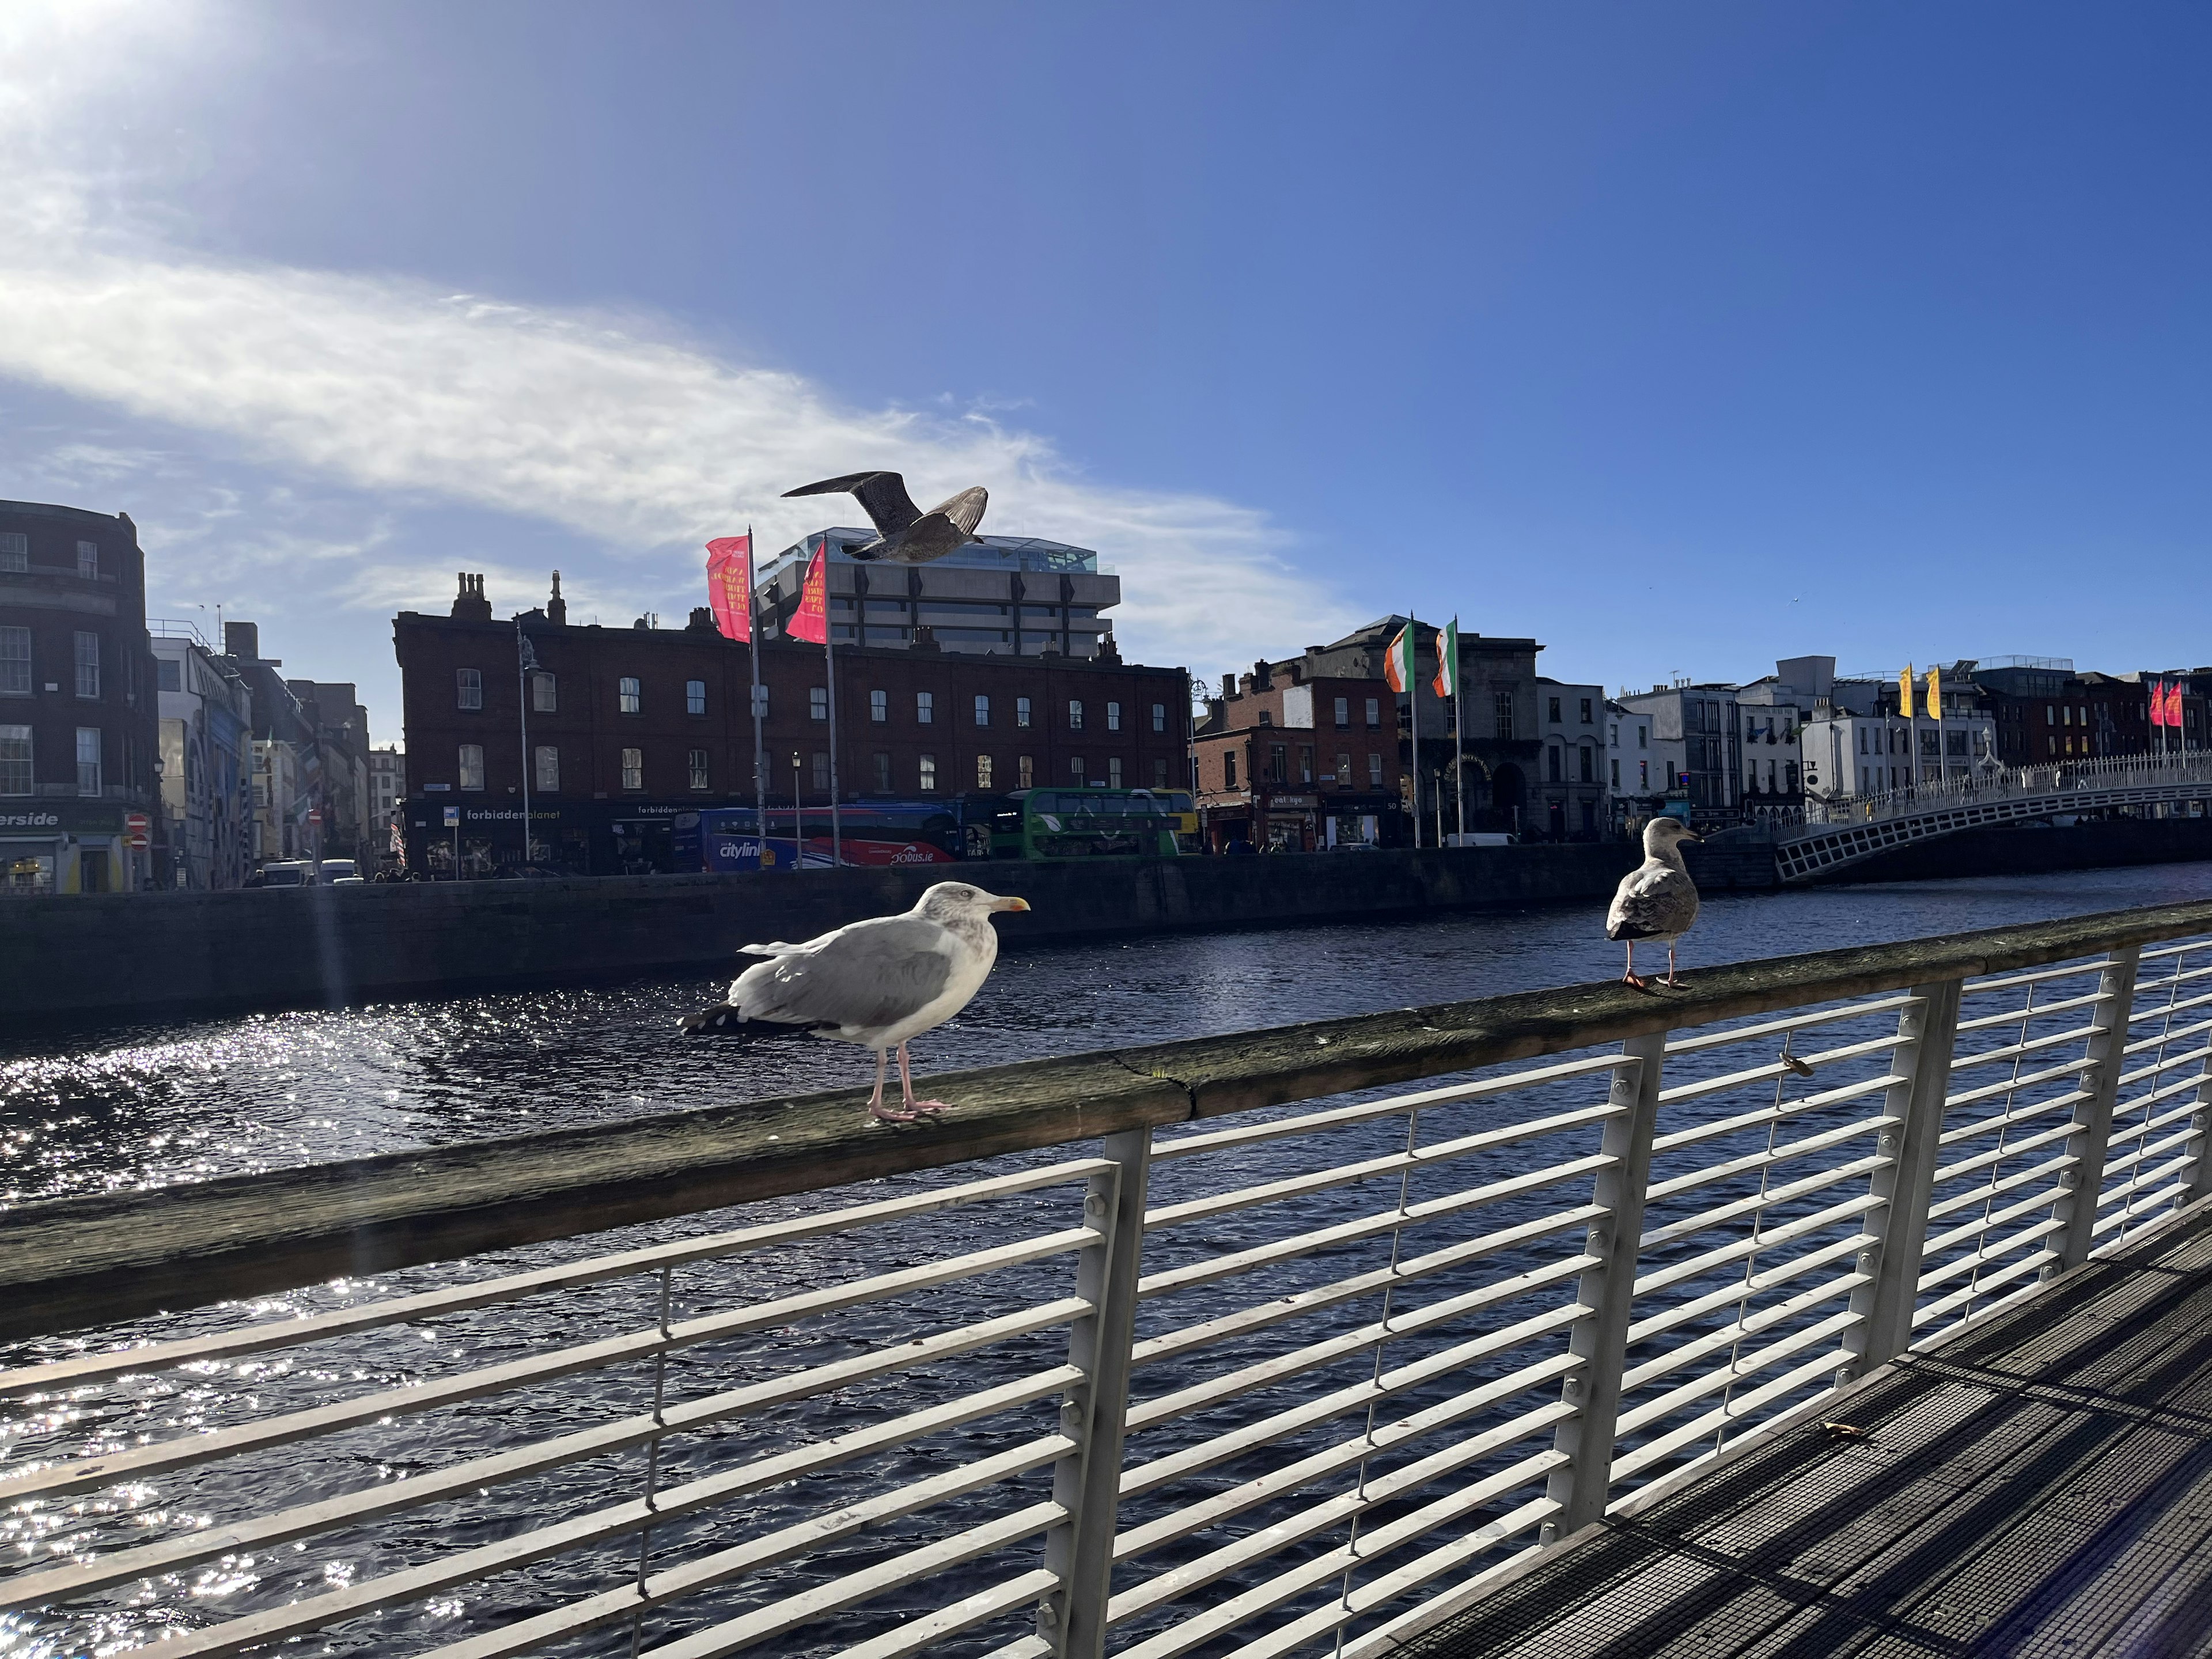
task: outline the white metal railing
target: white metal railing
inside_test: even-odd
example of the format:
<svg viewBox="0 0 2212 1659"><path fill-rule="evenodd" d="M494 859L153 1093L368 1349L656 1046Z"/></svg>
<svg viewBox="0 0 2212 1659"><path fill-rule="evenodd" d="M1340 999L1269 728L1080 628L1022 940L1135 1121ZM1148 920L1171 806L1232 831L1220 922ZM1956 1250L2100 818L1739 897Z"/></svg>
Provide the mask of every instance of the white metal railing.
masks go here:
<svg viewBox="0 0 2212 1659"><path fill-rule="evenodd" d="M198 1656L251 1651L317 1633L334 1646L460 1659L546 1650L648 1653L666 1659L745 1653L1180 1656L1336 1650L1364 1656L1466 1603L1501 1566L1598 1518L1641 1486L1707 1462L1793 1409L2172 1216L2207 1189L2206 1113L2212 1109L2212 939L2196 937L1988 977L1948 980L1552 1054L1420 1089L1107 1136L1091 1157L1047 1148L945 1186L909 1176L860 1200L704 1231L680 1219L583 1254L422 1269L57 1341L0 1378L12 1559L0 1585L0 1648Z"/></svg>
<svg viewBox="0 0 2212 1659"><path fill-rule="evenodd" d="M1805 825L1877 823L1972 803L2069 795L2087 791L2154 789L2161 787L2212 784L2212 750L2196 749L2170 752L2057 761L2018 768L1975 768L1895 789L1864 794L1808 798L1802 821Z"/></svg>

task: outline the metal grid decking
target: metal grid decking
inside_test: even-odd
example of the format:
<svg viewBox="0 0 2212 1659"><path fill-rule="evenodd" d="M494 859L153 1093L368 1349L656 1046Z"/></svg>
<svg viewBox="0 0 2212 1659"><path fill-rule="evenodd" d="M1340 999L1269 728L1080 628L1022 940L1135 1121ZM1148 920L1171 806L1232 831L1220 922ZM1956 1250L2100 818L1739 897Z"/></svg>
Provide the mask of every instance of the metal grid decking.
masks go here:
<svg viewBox="0 0 2212 1659"><path fill-rule="evenodd" d="M2212 1655L2212 1206L2176 1227L2081 1268L2044 1295L1881 1371L1818 1414L1681 1490L1621 1513L1395 1650L1413 1659L1615 1659L1660 1654L1810 1659L1832 1656Z"/></svg>

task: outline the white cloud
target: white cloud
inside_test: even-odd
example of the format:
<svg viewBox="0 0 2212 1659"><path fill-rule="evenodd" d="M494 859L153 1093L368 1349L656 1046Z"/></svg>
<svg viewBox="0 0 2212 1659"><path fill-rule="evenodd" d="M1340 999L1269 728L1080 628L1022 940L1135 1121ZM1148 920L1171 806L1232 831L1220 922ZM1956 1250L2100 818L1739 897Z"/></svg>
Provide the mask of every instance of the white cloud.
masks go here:
<svg viewBox="0 0 2212 1659"><path fill-rule="evenodd" d="M70 143L69 113L87 86L113 83L128 68L97 68L96 33L66 23L51 82L0 94L0 161L22 186L1 213L23 233L0 239L0 374L216 440L235 458L308 485L341 484L398 505L448 501L562 526L634 562L608 588L674 595L693 586L699 542L750 520L771 548L821 525L824 503L779 501L791 483L867 465L898 466L924 502L977 482L993 493L984 531L1041 536L1097 548L1125 584L1118 630L1128 655L1209 670L1331 635L1358 619L1340 599L1272 554L1283 538L1259 510L1213 498L1108 487L1083 478L1043 438L975 412L848 407L804 377L725 362L653 320L521 306L408 280L210 260L162 247L118 204L132 198L128 167L100 167ZM420 561L407 560L347 591L354 603L423 602L446 596L453 560L442 557L436 594ZM251 504L228 519L230 556L248 557L257 544ZM87 444L74 465L94 477L110 456ZM183 52L179 37L166 33L145 52ZM21 22L0 46L28 47ZM341 535L331 548L375 545Z"/></svg>

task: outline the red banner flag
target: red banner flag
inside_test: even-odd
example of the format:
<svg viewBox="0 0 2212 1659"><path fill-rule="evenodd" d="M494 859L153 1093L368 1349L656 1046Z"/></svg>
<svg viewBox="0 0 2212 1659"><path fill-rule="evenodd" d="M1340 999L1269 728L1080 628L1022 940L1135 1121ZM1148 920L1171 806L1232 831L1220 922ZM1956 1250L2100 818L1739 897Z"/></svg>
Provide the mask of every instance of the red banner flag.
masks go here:
<svg viewBox="0 0 2212 1659"><path fill-rule="evenodd" d="M2164 726L2166 720L2165 689L2162 682L2154 680L2149 684L2149 721L2154 727Z"/></svg>
<svg viewBox="0 0 2212 1659"><path fill-rule="evenodd" d="M787 629L792 638L818 643L828 643L826 547L815 554L804 584L799 605Z"/></svg>
<svg viewBox="0 0 2212 1659"><path fill-rule="evenodd" d="M709 599L719 631L727 639L747 643L751 639L750 561L750 533L742 536L717 538L708 543L707 572Z"/></svg>
<svg viewBox="0 0 2212 1659"><path fill-rule="evenodd" d="M2166 723L2170 728L2179 729L2183 724L2183 684L2179 682L2173 682L2166 686Z"/></svg>

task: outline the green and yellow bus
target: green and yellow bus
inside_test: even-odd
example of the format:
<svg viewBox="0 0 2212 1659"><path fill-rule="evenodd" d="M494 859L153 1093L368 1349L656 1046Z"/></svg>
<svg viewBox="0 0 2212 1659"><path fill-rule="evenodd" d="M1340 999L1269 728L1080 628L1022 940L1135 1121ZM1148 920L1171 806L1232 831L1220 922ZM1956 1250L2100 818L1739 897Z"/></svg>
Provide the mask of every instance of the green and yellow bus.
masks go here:
<svg viewBox="0 0 2212 1659"><path fill-rule="evenodd" d="M1036 787L1011 795L1019 811L1000 814L994 825L994 851L997 855L1033 859L1115 856L1177 856L1197 829L1195 801L1188 792Z"/></svg>

